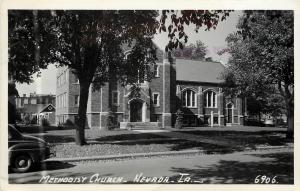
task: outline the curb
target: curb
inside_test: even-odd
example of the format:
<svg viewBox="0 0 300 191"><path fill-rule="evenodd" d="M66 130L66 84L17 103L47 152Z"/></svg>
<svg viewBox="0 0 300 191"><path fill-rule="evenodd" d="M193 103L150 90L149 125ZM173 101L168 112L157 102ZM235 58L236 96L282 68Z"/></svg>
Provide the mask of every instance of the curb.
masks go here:
<svg viewBox="0 0 300 191"><path fill-rule="evenodd" d="M130 143L137 143L144 142L161 141L172 141L183 140L179 138L171 138L165 137L167 138L158 138L146 139L130 140L111 141L101 141L87 140L87 143L90 144L120 144L125 143L123 144ZM74 142L70 142L68 143L51 143L54 145L73 144L74 146L75 144Z"/></svg>
<svg viewBox="0 0 300 191"><path fill-rule="evenodd" d="M114 155L98 156L84 157L64 158L51 158L44 161L47 162L52 162L56 161L61 162L76 162L87 161L104 160L108 160L127 159L140 158L156 156L175 156L191 154L221 154L223 150L186 150L184 151L175 151L163 152L143 153L130 154L118 155ZM259 147L255 149L247 148L239 152L248 151L258 151L267 150L286 149L292 149L295 147L291 146L287 146L289 147L283 146L273 146L271 147ZM231 150L234 152L237 150Z"/></svg>

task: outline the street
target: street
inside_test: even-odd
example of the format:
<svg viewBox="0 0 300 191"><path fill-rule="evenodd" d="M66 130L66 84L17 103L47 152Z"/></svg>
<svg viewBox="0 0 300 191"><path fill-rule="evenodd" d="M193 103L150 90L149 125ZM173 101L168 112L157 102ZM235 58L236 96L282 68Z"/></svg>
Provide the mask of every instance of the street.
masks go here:
<svg viewBox="0 0 300 191"><path fill-rule="evenodd" d="M45 183L49 184L66 183L77 183L81 184L92 183L96 184L111 183L127 183L142 184L149 183L153 184L162 183L171 183L181 184L185 183L192 184L214 184L218 183L239 184L245 183L252 184L256 183L269 184L293 184L294 180L293 161L293 149L285 149L238 152L227 154L198 155L158 157L115 161L86 161L75 163L47 162L41 166L45 170L32 172L21 174L13 173L9 174L9 183Z"/></svg>

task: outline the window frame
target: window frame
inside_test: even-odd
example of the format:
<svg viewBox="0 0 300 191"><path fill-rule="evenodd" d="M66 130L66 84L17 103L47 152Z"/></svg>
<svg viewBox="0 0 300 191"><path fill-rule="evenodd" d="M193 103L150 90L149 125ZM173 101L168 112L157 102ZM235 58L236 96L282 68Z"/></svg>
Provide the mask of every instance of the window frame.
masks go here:
<svg viewBox="0 0 300 191"><path fill-rule="evenodd" d="M159 107L160 105L160 93L158 92L153 92L152 97L153 106L155 107ZM157 103L155 105L155 95L157 95L157 100L156 98Z"/></svg>
<svg viewBox="0 0 300 191"><path fill-rule="evenodd" d="M120 95L119 91L112 91L111 97L112 95L111 99L112 97L112 105L119 106L120 102L119 101L119 93ZM113 101L116 101L114 99L115 97L113 96L117 95L117 103Z"/></svg>
<svg viewBox="0 0 300 191"><path fill-rule="evenodd" d="M218 107L217 98L217 93L215 91L211 90L207 90L206 92L205 90L204 99L204 107L207 108L216 108Z"/></svg>
<svg viewBox="0 0 300 191"><path fill-rule="evenodd" d="M159 73L161 73L159 71L160 65L158 65L156 64L154 68L154 75L155 73L154 77L160 77Z"/></svg>
<svg viewBox="0 0 300 191"><path fill-rule="evenodd" d="M182 106L188 108L197 108L197 92L195 90L188 88L182 91L181 99L182 103ZM190 94L188 93L189 91L190 93ZM186 98L185 99L185 100L182 99Z"/></svg>

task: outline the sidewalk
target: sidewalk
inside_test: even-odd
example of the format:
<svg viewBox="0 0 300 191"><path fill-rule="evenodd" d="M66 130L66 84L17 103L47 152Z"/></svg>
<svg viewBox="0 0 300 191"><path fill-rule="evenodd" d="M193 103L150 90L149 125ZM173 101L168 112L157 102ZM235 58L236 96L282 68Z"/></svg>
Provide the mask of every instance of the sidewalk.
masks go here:
<svg viewBox="0 0 300 191"><path fill-rule="evenodd" d="M200 150L192 150L174 151L160 152L138 153L125 154L113 155L97 156L83 157L61 158L51 158L44 161L49 162L57 161L61 162L72 162L93 161L99 161L120 160L130 159L143 158L158 157L173 156L179 156L184 155L182 156L195 155L204 155L223 154L227 154L237 152L243 152L248 151L248 152L272 150L272 151L289 152L293 152L294 147L292 146L275 146L271 147L259 147L255 150L250 148L245 149L242 151L232 149L231 152L226 152L222 149Z"/></svg>

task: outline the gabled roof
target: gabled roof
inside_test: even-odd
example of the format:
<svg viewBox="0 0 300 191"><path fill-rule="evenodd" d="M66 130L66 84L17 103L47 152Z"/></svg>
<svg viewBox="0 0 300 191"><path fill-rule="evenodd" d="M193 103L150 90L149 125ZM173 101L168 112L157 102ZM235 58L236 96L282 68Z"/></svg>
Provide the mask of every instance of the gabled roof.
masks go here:
<svg viewBox="0 0 300 191"><path fill-rule="evenodd" d="M38 114L42 112L48 112L46 111L50 109L52 110L54 109L55 112L55 107L51 104L24 104L24 111L23 111L24 113L33 114ZM49 106L53 108L47 108L49 107Z"/></svg>
<svg viewBox="0 0 300 191"><path fill-rule="evenodd" d="M220 78L223 71L224 73L225 67L219 62L199 61L183 59L176 59L176 80L179 81L197 82L212 83L222 83L225 81Z"/></svg>
<svg viewBox="0 0 300 191"><path fill-rule="evenodd" d="M55 112L55 107L51 104L49 104L38 113L49 112Z"/></svg>

